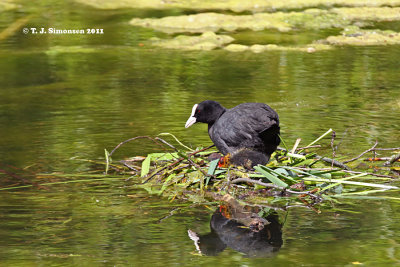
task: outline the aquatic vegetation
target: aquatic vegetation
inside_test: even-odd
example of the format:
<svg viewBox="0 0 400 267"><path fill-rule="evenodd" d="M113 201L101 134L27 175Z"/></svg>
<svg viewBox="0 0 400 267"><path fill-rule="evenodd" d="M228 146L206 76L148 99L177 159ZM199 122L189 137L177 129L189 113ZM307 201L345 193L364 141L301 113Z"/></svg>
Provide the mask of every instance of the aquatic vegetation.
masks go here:
<svg viewBox="0 0 400 267"><path fill-rule="evenodd" d="M267 51L294 51L311 53L319 51L334 49L332 48L334 47L326 44L320 44L314 43L316 44L312 44L304 46L283 46L272 44L265 45L255 44L250 46L237 44L231 44L223 48L225 49L225 50L233 52L240 52L249 50L255 53L259 53Z"/></svg>
<svg viewBox="0 0 400 267"><path fill-rule="evenodd" d="M53 46L44 52L49 55L56 55L64 53L93 53L99 50L98 49L98 48L89 47L79 46Z"/></svg>
<svg viewBox="0 0 400 267"><path fill-rule="evenodd" d="M14 3L15 2L10 0L8 1L1 1L0 4L0 12L11 10L18 8L18 5Z"/></svg>
<svg viewBox="0 0 400 267"><path fill-rule="evenodd" d="M150 27L159 31L170 33L180 33L185 32L196 33L200 33L208 31L212 31L216 32L221 30L230 32L240 30L248 30L259 31L267 29L277 30L281 32L286 32L294 30L299 27L309 29L339 28L347 26L351 21L347 20L336 14L327 11L314 9L310 11L298 12L257 13L252 15L230 15L210 12L179 16L171 16L160 18L133 18L130 22L131 25L145 27Z"/></svg>
<svg viewBox="0 0 400 267"><path fill-rule="evenodd" d="M230 32L240 30L249 30L258 31L267 29L271 29L285 32L295 30L299 28L317 30L317 29L338 28L343 28L350 25L357 20L361 22L366 20L385 21L400 20L400 8L379 7L379 8L372 7L364 8L335 8L330 10L314 9L308 9L304 11L293 12L258 13L251 15L232 15L210 12L179 16L171 16L159 18L133 18L129 23L135 26L150 27L154 29L168 33L179 33L184 32L199 33L208 31L212 31L216 32L221 30Z"/></svg>
<svg viewBox="0 0 400 267"><path fill-rule="evenodd" d="M356 20L360 20L383 21L391 21L400 20L400 7L353 7L351 8L334 8L329 11L337 14L343 18L343 19L355 21Z"/></svg>
<svg viewBox="0 0 400 267"><path fill-rule="evenodd" d="M191 36L181 35L168 39L162 39L154 37L149 40L151 45L171 49L194 50L210 50L220 48L232 52L237 52L250 51L255 53L259 53L267 51L295 51L312 53L314 52L333 49L333 46L326 44L318 43L302 46L283 46L272 44L265 45L255 44L250 46L239 44L230 44L235 39L227 35L220 35L213 32L206 32L199 36ZM54 50L58 52L64 50L57 49L52 49L49 53ZM72 49L71 51L65 50L69 52L74 51L81 51L78 49Z"/></svg>
<svg viewBox="0 0 400 267"><path fill-rule="evenodd" d="M76 0L77 2L89 5L97 8L104 9L135 8L167 9L178 8L196 10L230 10L234 12L242 12L247 11L256 12L269 11L283 9L300 9L325 6L326 7L338 6L357 7L369 7L392 6L400 6L400 0L380 0L374 1L352 0L298 0L294 1L254 0L249 1L231 0L220 1L204 0L172 1L144 0L119 0L115 1L111 0Z"/></svg>
<svg viewBox="0 0 400 267"><path fill-rule="evenodd" d="M320 51L333 49L333 46L328 44L318 43L300 46L283 46L272 44L262 45L258 44L250 45L250 46L239 44L228 44L234 41L234 39L227 35L218 35L212 32L206 32L199 36L192 36L180 35L170 39L150 38L151 45L171 49L194 50L210 50L220 48L232 52L237 52L250 51L255 53L259 53L267 51L294 51L312 53Z"/></svg>
<svg viewBox="0 0 400 267"><path fill-rule="evenodd" d="M150 39L152 45L167 48L179 49L188 50L211 50L224 45L233 41L234 39L227 35L218 35L213 32L206 32L199 36L190 36L180 35L175 37L171 39L164 39L154 38Z"/></svg>
<svg viewBox="0 0 400 267"><path fill-rule="evenodd" d="M190 150L180 142L176 146L159 137L136 137L120 143L111 153L106 152L107 164L107 170L121 174L132 173L138 181L137 185L152 194L162 195L171 199L180 198L196 202L201 202L210 199L217 200L227 193L237 199L244 200L255 205L272 202L276 203L283 199L291 199L302 203L311 208L316 204L338 198L357 198L369 195L378 198L400 199L384 195L381 193L400 189L390 183L396 179L396 174L390 168L380 167L380 171L374 172L357 169L356 165L362 156L369 152L378 150L377 143L370 149L356 157L346 161L340 162L334 159L317 155L314 151L321 147L317 144L332 133L332 128L305 147L299 147L301 139L297 140L291 149L287 148L283 141L285 148L278 149L272 156L269 164L255 166L253 171L236 166L230 166L226 168L218 168L219 157L209 162L208 157L218 152L210 147ZM147 138L165 146L170 152L158 152L149 154L145 157L134 157L123 160L118 163L112 163L111 156L122 145L128 142L143 138ZM392 152L400 148L393 148ZM331 143L335 142L332 136ZM394 164L395 160L389 165ZM111 164L115 165L111 168Z"/></svg>
<svg viewBox="0 0 400 267"><path fill-rule="evenodd" d="M75 0L79 2L103 9L127 8L146 9L170 9L195 10L200 12L194 14L169 16L158 18L132 18L129 23L134 26L149 28L170 34L183 33L195 33L202 34L207 33L208 37L202 36L186 36L182 35L166 40L154 38L150 39L150 44L170 49L195 50L209 50L220 48L233 52L251 51L257 53L268 51L286 51L315 52L330 49L337 45L379 45L398 44L398 33L375 30L360 30L361 35L350 35L346 33L341 36L328 36L322 40L315 40L309 44L300 46L296 44L283 46L265 43L242 44L239 39L238 43L230 44L233 40L227 35L212 36L209 32L266 31L264 30L282 32L313 31L327 29L345 29L357 27L371 26L373 22L400 21L400 1L370 1L352 0L348 1L340 0L325 1L317 0L287 1L266 1L262 0L242 1L233 0L223 1L201 1L197 0L185 1L151 1L129 0L120 1L100 0L91 0L87 1ZM223 13L225 9L242 14ZM245 13L247 11L253 14Z"/></svg>
<svg viewBox="0 0 400 267"><path fill-rule="evenodd" d="M342 35L336 36L329 36L326 40L327 43L333 45L351 45L355 46L376 45L389 45L400 44L400 33L388 30L384 31L375 29L371 30L353 29L349 31L343 31Z"/></svg>
<svg viewBox="0 0 400 267"><path fill-rule="evenodd" d="M220 157L212 147L192 149L183 144L173 135L165 133L156 137L142 136L135 137L122 142L110 152L105 150L106 161L96 161L84 159L76 159L91 163L102 168L92 171L72 174L60 173L47 173L29 174L36 176L26 185L27 180L12 172L0 169L4 173L13 178L13 183L0 190L15 190L32 187L44 187L74 183L94 183L118 180L125 180L125 186L145 189L150 194L162 195L172 200L177 199L199 203L225 201L228 195L231 203L236 201L252 206L266 207L274 209L285 209L292 205L307 207L319 213L322 207L328 207L332 201L339 202L341 198L354 199L370 198L400 200L400 198L393 197L391 193L400 189L394 183L399 179L399 169L395 166L399 162L400 148L378 148L376 143L369 149L351 159L338 161L343 158L335 154L330 157L317 155L320 148L319 144L331 136L328 146L334 143L334 132L331 128L314 141L300 148L301 138L297 139L292 148L288 148L285 142L282 142L284 148L280 148L272 154L271 160L265 165L258 165L249 170L239 166L217 167ZM136 156L113 162L112 156L117 149L129 142L146 139L158 144L161 150L144 156ZM391 155L385 158L361 158L377 151ZM374 165L372 169L357 167L365 160ZM21 185L15 184L15 179L21 179ZM172 138L172 142L162 138Z"/></svg>
<svg viewBox="0 0 400 267"><path fill-rule="evenodd" d="M327 10L315 8L307 9L302 11L263 13L257 13L250 15L234 15L210 12L178 16L171 16L159 18L134 18L130 21L130 25L152 28L156 30L171 34L178 33L205 33L222 31L229 32L249 30L256 31L269 30L283 32L295 31L299 30L344 29L343 36L330 36L325 40L315 40L313 44L302 46L281 46L269 44L255 44L251 45L235 44L224 45L233 42L227 35L223 35L224 41L215 43L202 40L204 36L190 36L186 38L181 35L171 40L153 42L153 44L167 48L201 50L210 50L216 48L222 48L234 52L252 51L258 53L271 50L313 52L322 50L331 49L330 45L376 45L399 44L398 33L390 31L372 30L363 30L359 28L366 25L373 21L400 21L400 8L396 7L341 7ZM352 34L348 30L357 28L357 32Z"/></svg>

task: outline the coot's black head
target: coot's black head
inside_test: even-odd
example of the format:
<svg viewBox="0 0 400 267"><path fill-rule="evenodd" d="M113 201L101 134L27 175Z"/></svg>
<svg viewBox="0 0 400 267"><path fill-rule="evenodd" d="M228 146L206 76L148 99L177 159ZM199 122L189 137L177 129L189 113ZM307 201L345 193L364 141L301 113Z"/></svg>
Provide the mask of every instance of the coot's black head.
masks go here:
<svg viewBox="0 0 400 267"><path fill-rule="evenodd" d="M225 111L226 109L217 102L215 101L210 100L206 100L202 102L193 106L191 115L187 121L185 125L185 128L187 128L194 124L194 123L201 122L209 124L213 124Z"/></svg>

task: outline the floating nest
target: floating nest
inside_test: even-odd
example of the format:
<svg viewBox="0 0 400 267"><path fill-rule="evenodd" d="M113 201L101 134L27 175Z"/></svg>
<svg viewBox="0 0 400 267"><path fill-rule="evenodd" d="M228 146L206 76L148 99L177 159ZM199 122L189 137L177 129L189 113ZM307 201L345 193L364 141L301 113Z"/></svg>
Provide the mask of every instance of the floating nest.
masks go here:
<svg viewBox="0 0 400 267"><path fill-rule="evenodd" d="M280 148L273 154L268 164L264 165L258 165L253 168L231 165L227 167L219 167L218 163L221 155L215 157L217 152L212 146L204 148L198 148L194 150L186 146L171 134L165 133L156 137L142 136L132 138L121 143L110 153L106 152L106 173L129 174L138 182L137 186L146 189L149 193L166 196L172 200L177 199L183 199L195 202L214 201L220 201L227 195L242 203L276 209L286 209L292 206L301 205L319 212L319 204L337 202L339 198L387 198L400 200L400 198L391 197L389 193L400 188L392 184L399 176L399 168L392 165L400 159L400 148L377 148L377 143L367 151L352 159L341 161L319 155L315 152L322 147L318 143L331 134L331 145L334 141L334 131L331 129L306 146L300 147L301 138L297 140L290 150L282 139L285 148ZM113 163L111 157L117 149L128 142L144 138L151 140L162 147L165 152L158 152L126 159ZM373 169L361 169L353 166L365 160L378 162ZM377 151L391 153L390 157L377 158ZM172 137L174 143L166 141L165 136ZM373 153L371 158L361 158L368 153Z"/></svg>

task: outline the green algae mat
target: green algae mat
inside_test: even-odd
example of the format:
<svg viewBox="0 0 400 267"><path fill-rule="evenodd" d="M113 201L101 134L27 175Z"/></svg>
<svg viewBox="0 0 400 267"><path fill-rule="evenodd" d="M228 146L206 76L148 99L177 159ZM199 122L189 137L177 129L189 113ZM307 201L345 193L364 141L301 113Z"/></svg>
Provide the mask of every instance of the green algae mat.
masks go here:
<svg viewBox="0 0 400 267"><path fill-rule="evenodd" d="M292 1L196 1L149 1L127 0L121 1L99 0L84 1L78 0L76 1L101 9L117 9L124 8L166 10L174 10L174 16L133 18L128 22L133 26L147 28L166 33L167 37L159 38L149 38L147 45L162 47L168 49L195 50L205 50L222 49L233 52L251 51L257 53L277 50L282 51L295 51L312 53L334 48L338 46L395 45L400 44L400 36L396 29L379 29L375 24L400 21L400 1L318 1L314 0ZM290 45L271 44L262 40L251 44L244 44L241 39L236 40L231 36L237 33L246 31L255 32L267 31L277 34L283 34L292 33L301 35L306 32L327 31L325 38L318 39L306 44L294 43ZM332 31L338 33L332 35ZM181 14L186 12L191 14Z"/></svg>

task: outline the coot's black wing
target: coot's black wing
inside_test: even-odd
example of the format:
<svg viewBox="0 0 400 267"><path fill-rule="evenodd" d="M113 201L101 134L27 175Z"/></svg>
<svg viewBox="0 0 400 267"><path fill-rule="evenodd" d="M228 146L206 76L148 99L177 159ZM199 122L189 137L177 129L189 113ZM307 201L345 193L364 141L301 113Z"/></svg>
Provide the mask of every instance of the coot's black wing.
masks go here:
<svg viewBox="0 0 400 267"><path fill-rule="evenodd" d="M271 154L279 143L279 119L277 113L271 108L268 105L260 103L244 103L226 111L210 129L209 133L212 140L217 147L223 154L230 153L240 148L249 148Z"/></svg>

